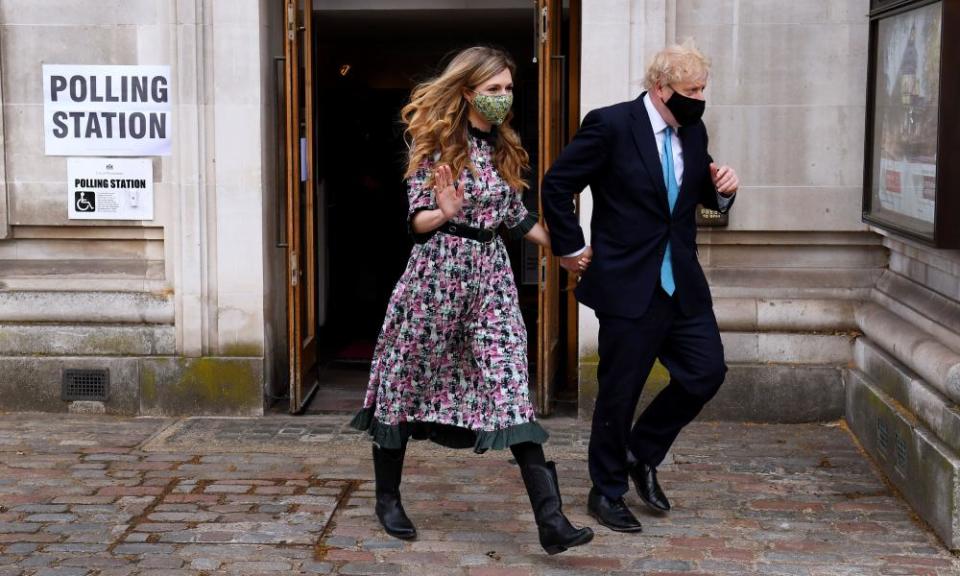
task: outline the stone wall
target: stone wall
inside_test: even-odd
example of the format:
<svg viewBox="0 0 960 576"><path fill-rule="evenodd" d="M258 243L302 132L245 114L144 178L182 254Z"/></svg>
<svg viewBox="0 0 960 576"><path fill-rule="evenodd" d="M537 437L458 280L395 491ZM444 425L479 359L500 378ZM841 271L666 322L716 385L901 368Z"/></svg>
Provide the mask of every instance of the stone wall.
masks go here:
<svg viewBox="0 0 960 576"><path fill-rule="evenodd" d="M888 234L883 241L890 252L890 266L857 311L856 320L862 335L856 342L854 365L846 371L846 417L853 431L890 480L952 550L960 549L960 382L960 251L935 250Z"/></svg>
<svg viewBox="0 0 960 576"><path fill-rule="evenodd" d="M0 409L68 410L69 404L58 400L61 374L66 367L111 367L110 396L102 409L122 413L174 413L193 410L245 414L262 412L263 360L265 347L261 122L260 2L256 0L58 0L50 1L12 0L0 3L0 58L3 122L0 203L0 365L0 399ZM44 155L41 72L43 64L160 64L171 65L174 139L172 156L154 158L155 219L147 222L71 221L66 218L66 158ZM141 395L142 380L152 364L166 357L189 357L247 366L244 370L223 370L236 376L234 384L217 379L206 384L223 394L203 392L208 401L200 406L191 400L180 406L172 394ZM161 386L172 379L154 378ZM232 394L233 386L245 393Z"/></svg>

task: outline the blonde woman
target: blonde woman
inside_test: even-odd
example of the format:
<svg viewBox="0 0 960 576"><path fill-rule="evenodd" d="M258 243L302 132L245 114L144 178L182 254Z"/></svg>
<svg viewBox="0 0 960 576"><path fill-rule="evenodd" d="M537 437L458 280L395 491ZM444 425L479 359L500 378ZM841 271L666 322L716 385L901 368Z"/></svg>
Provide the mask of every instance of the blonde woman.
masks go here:
<svg viewBox="0 0 960 576"><path fill-rule="evenodd" d="M520 192L528 186L521 177L530 164L516 132L510 127L514 64L506 52L486 47L473 47L458 53L439 76L416 87L401 113L410 147L408 163L409 225L416 241L406 269L393 292L374 356L366 399L351 425L372 435L376 485L376 515L387 532L397 538L414 539L417 531L402 507L399 488L407 439L428 439L450 447L484 450L510 448L517 461L534 511L541 544L550 555L590 541L594 534L589 528L575 529L562 512L555 465L545 461L542 445L548 435L537 422L528 395L527 341L508 255L497 228L549 247L549 236L522 204Z"/></svg>

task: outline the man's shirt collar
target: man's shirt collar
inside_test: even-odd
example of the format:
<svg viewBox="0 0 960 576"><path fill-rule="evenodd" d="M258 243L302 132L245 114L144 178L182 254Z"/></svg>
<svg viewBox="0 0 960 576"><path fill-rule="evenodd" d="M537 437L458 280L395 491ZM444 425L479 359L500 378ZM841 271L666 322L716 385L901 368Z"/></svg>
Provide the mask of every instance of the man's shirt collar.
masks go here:
<svg viewBox="0 0 960 576"><path fill-rule="evenodd" d="M668 125L654 105L649 92L647 92L642 99L647 112L654 133L658 134L666 129Z"/></svg>

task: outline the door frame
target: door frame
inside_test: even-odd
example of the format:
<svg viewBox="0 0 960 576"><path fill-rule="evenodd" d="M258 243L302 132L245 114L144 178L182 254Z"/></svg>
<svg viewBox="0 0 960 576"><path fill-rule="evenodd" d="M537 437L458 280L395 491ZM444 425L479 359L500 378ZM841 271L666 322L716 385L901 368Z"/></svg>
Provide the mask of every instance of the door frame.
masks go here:
<svg viewBox="0 0 960 576"><path fill-rule="evenodd" d="M566 52L562 43L563 17L561 0L538 0L536 10L539 81L538 179L542 191L543 176L575 132L579 121L580 0L569 0L568 43ZM578 380L578 307L573 292L577 279L570 274L562 288L559 261L548 248L539 247L539 256L537 344L536 407L539 414L548 415L552 412L556 386ZM565 308L566 330L561 333L560 318L561 306ZM540 223L545 226L541 192L540 202ZM561 354L567 358L565 364L560 366ZM558 377L561 372L566 372L566 379Z"/></svg>
<svg viewBox="0 0 960 576"><path fill-rule="evenodd" d="M284 119L286 123L286 180L287 272L286 276L289 373L289 412L300 414L319 383L310 377L317 361L317 305L315 187L314 141L313 28L312 0L284 0Z"/></svg>
<svg viewBox="0 0 960 576"><path fill-rule="evenodd" d="M314 109L315 93L313 64L314 60L313 13L311 0L284 0L284 107L277 121L286 122L286 163L287 313L290 401L290 413L300 413L319 384L314 370L317 360L317 306L316 241L318 234L314 202L315 177ZM535 6L537 55L539 66L538 182L579 125L580 0L570 0L569 54L561 56L562 0L536 0ZM538 247L540 272L538 280L537 365L534 399L539 415L550 415L558 373L566 372L568 382L578 380L577 340L578 336L577 305L572 291L576 284L575 277L561 287L559 262L549 250ZM565 332L560 330L560 306L566 307L567 324ZM544 223L541 199L540 224ZM301 199L300 192L303 186L307 192ZM566 363L561 367L561 356L566 356Z"/></svg>

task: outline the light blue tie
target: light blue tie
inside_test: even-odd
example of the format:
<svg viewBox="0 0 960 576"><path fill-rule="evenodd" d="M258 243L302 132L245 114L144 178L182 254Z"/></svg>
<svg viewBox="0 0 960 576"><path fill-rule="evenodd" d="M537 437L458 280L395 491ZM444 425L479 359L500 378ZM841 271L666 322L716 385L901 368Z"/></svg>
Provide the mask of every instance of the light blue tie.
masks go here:
<svg viewBox="0 0 960 576"><path fill-rule="evenodd" d="M667 191L668 202L671 215L677 200L679 192L676 178L672 152L672 128L668 126L665 131L665 139L662 163L663 167L663 174ZM666 246L660 274L661 286L667 294L672 296L675 290L675 284L672 265L671 250L669 239Z"/></svg>

